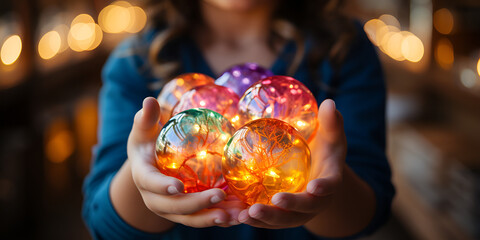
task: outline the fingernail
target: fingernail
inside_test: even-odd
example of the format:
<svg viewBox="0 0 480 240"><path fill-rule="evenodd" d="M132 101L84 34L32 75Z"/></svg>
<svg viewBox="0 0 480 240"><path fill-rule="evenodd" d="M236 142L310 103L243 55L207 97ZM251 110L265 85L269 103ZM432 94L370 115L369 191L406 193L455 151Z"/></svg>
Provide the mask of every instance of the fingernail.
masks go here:
<svg viewBox="0 0 480 240"><path fill-rule="evenodd" d="M234 219L230 221L229 224L230 225L232 226L240 224L240 222Z"/></svg>
<svg viewBox="0 0 480 240"><path fill-rule="evenodd" d="M140 110L139 110L135 116L135 120L137 120L137 121L142 117L143 113L143 109L142 109Z"/></svg>
<svg viewBox="0 0 480 240"><path fill-rule="evenodd" d="M282 198L278 197L276 197L274 196L271 201L272 203L273 204L279 207L284 207L283 204L284 206L285 202Z"/></svg>
<svg viewBox="0 0 480 240"><path fill-rule="evenodd" d="M174 194L180 193L179 192L177 188L173 186L169 186L167 189L167 191L168 193L173 195Z"/></svg>
<svg viewBox="0 0 480 240"><path fill-rule="evenodd" d="M238 217L238 221L242 223L248 220L248 213L247 211L249 210L245 210L241 212Z"/></svg>
<svg viewBox="0 0 480 240"><path fill-rule="evenodd" d="M211 201L212 204L215 204L220 202L223 200L221 198L215 195L216 196L211 197L210 201Z"/></svg>
<svg viewBox="0 0 480 240"><path fill-rule="evenodd" d="M252 217L257 219L262 217L263 213L261 210L257 210L257 211L252 213L251 215Z"/></svg>
<svg viewBox="0 0 480 240"><path fill-rule="evenodd" d="M215 224L221 224L224 222L220 219L216 219L214 220Z"/></svg>
<svg viewBox="0 0 480 240"><path fill-rule="evenodd" d="M327 102L327 107L333 111L334 110L336 110L336 106L335 101L331 99L327 99L326 104Z"/></svg>
<svg viewBox="0 0 480 240"><path fill-rule="evenodd" d="M317 186L313 191L311 194L318 196L321 196L323 192L323 188L321 186Z"/></svg>

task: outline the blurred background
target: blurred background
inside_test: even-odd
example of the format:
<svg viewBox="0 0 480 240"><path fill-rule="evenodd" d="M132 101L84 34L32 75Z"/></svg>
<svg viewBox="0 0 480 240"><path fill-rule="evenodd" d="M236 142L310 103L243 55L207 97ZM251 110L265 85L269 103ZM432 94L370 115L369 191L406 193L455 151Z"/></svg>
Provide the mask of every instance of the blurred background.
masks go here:
<svg viewBox="0 0 480 240"><path fill-rule="evenodd" d="M91 239L81 219L81 184L89 169L92 147L96 142L97 114L97 95L101 85L100 71L109 53L122 39L144 29L148 13L141 1L73 0L17 0L1 2L0 10L0 239L28 238L41 239ZM367 239L480 239L480 187L480 0L347 0L346 10L351 16L361 20L365 31L377 49L383 65L388 87L388 152L393 170L397 193L389 222L378 233Z"/></svg>

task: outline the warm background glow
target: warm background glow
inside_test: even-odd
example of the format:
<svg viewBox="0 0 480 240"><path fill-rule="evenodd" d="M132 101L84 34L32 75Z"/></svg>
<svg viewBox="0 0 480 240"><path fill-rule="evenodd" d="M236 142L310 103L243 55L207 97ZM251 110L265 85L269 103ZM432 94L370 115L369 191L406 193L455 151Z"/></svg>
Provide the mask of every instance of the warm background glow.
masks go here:
<svg viewBox="0 0 480 240"><path fill-rule="evenodd" d="M6 65L10 65L14 63L18 58L20 55L22 48L22 42L21 38L17 35L13 35L9 37L8 37L3 44L0 51L1 61Z"/></svg>

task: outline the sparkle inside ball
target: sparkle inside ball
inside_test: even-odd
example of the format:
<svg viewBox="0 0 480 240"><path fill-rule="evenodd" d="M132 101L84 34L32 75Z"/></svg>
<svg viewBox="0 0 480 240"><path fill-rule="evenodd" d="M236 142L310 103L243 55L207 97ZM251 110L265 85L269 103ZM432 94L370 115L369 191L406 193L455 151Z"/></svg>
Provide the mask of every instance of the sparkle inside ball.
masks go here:
<svg viewBox="0 0 480 240"><path fill-rule="evenodd" d="M203 191L212 188L222 188L227 186L222 175L221 163L224 147L234 131L233 127L226 118L215 112L207 109L191 109L182 112L172 117L164 126L161 130L156 143L157 165L159 169L163 174L180 179L184 184L186 193Z"/></svg>
<svg viewBox="0 0 480 240"><path fill-rule="evenodd" d="M186 73L178 76L166 83L162 89L157 99L160 105L161 110L160 123L165 124L171 116L172 110L184 93L197 86L206 85L204 84L214 83L214 79L206 75L198 73Z"/></svg>
<svg viewBox="0 0 480 240"><path fill-rule="evenodd" d="M239 123L242 125L250 121L261 118L274 118L282 120L288 123L297 129L305 139L310 141L318 126L317 116L318 112L317 105L315 98L306 86L294 78L286 76L271 76L257 82L249 88L247 90L239 102Z"/></svg>
<svg viewBox="0 0 480 240"><path fill-rule="evenodd" d="M259 80L274 75L271 71L262 67L255 63L245 63L233 67L224 72L215 82L218 85L224 86L229 88L233 90L238 96L242 96L246 90L253 84Z"/></svg>
<svg viewBox="0 0 480 240"><path fill-rule="evenodd" d="M212 110L220 114L229 120L232 120L236 115L238 111L238 105L239 97L230 89L226 87L220 86L213 84L208 84L196 87L187 92L183 95L178 103L174 108L171 115L174 115L185 110L193 108L204 108Z"/></svg>
<svg viewBox="0 0 480 240"><path fill-rule="evenodd" d="M222 169L229 188L234 194L247 204L251 205L256 203L271 204L271 199L274 194L280 192L299 192L304 190L308 180L310 169L310 151L308 145L302 136L290 125L280 120L274 119L258 119L247 124L235 132L235 133L225 147L224 156L222 160Z"/></svg>

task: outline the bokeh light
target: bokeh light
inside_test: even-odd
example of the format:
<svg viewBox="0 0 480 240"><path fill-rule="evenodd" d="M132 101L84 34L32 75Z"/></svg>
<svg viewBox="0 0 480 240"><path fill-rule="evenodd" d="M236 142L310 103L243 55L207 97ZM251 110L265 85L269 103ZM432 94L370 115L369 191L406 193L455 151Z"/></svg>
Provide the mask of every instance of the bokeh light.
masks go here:
<svg viewBox="0 0 480 240"><path fill-rule="evenodd" d="M401 27L399 21L392 15L385 14L376 19L372 19L365 23L364 29L371 42L376 46L384 53L396 61L402 61L407 60L411 62L418 62L423 58L425 49L421 40L411 32L407 31L400 31Z"/></svg>
<svg viewBox="0 0 480 240"><path fill-rule="evenodd" d="M63 162L69 158L73 153L75 149L75 142L73 132L69 129L67 121L63 118L59 118L52 122L50 126L48 127L45 142L45 155L47 159L51 162L55 163L59 163Z"/></svg>
<svg viewBox="0 0 480 240"><path fill-rule="evenodd" d="M55 31L50 31L43 35L38 44L38 50L39 56L43 59L50 59L54 57L59 51L61 46L61 38L59 33Z"/></svg>
<svg viewBox="0 0 480 240"><path fill-rule="evenodd" d="M453 29L454 25L454 18L452 14L448 9L444 8L438 10L434 13L433 20L433 24L436 30L439 32L443 34L450 34Z"/></svg>
<svg viewBox="0 0 480 240"><path fill-rule="evenodd" d="M463 86L464 86L467 88L473 88L477 83L477 77L475 73L472 69L468 68L467 68L460 70L460 80Z"/></svg>
<svg viewBox="0 0 480 240"><path fill-rule="evenodd" d="M393 26L397 28L400 28L400 23L397 18L389 14L384 14L380 16L379 19L381 21L388 25Z"/></svg>
<svg viewBox="0 0 480 240"><path fill-rule="evenodd" d="M454 51L453 46L449 39L445 38L442 38L438 40L435 50L434 55L435 53L435 58L440 67L441 67L446 70L448 70L451 68L454 61Z"/></svg>
<svg viewBox="0 0 480 240"><path fill-rule="evenodd" d="M68 44L72 50L79 52L92 50L96 48L101 42L103 38L103 34L100 27L96 24L91 16L87 14L80 14L73 20L70 29L68 36Z"/></svg>
<svg viewBox="0 0 480 240"><path fill-rule="evenodd" d="M98 16L98 21L102 30L108 33L118 33L125 32L134 33L138 32L143 29L146 24L147 20L147 16L144 10L137 6L133 6L129 3L125 1L117 1L103 8Z"/></svg>
<svg viewBox="0 0 480 240"><path fill-rule="evenodd" d="M406 36L402 42L401 47L402 53L406 60L410 61L411 62L418 62L423 58L424 52L424 46L421 40L416 36L412 34L413 35L410 35Z"/></svg>
<svg viewBox="0 0 480 240"><path fill-rule="evenodd" d="M22 41L19 35L11 35L6 39L1 48L0 52L0 56L2 63L6 65L10 65L14 63L19 57L22 50Z"/></svg>
<svg viewBox="0 0 480 240"><path fill-rule="evenodd" d="M477 63L477 72L480 77L480 58Z"/></svg>

